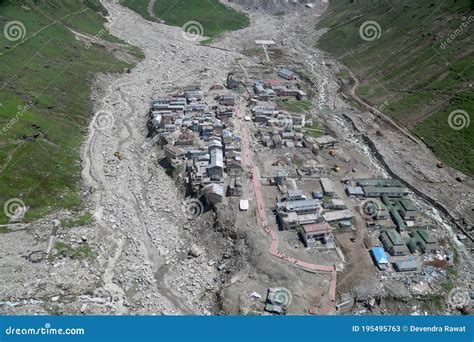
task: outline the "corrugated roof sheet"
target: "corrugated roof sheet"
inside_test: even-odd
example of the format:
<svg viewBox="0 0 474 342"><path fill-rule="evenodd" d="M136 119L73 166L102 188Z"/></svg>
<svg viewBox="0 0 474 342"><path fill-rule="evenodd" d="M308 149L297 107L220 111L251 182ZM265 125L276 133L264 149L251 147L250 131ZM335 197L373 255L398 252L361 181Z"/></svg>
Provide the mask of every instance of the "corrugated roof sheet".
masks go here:
<svg viewBox="0 0 474 342"><path fill-rule="evenodd" d="M378 264L387 264L388 262L388 258L383 248L379 247L373 247L371 250L372 253L375 259Z"/></svg>

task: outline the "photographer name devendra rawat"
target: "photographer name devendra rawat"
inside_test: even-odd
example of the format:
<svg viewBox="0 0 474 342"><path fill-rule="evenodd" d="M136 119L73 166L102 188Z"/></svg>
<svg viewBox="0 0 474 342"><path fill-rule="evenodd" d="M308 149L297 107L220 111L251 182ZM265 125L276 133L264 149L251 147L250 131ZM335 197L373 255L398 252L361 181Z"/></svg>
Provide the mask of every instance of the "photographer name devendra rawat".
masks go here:
<svg viewBox="0 0 474 342"><path fill-rule="evenodd" d="M428 326L430 327L424 326L412 326L414 325L410 326L410 332L466 332L466 327L464 326Z"/></svg>

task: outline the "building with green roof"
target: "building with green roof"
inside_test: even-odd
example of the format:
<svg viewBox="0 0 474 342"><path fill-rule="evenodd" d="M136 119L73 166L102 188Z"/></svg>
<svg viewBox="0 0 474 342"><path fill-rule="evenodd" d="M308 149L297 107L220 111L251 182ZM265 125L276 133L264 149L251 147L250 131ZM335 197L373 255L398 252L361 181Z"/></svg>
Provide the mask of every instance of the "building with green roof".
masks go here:
<svg viewBox="0 0 474 342"><path fill-rule="evenodd" d="M383 230L380 235L380 239L385 249L390 255L397 256L402 256L410 254L409 250L403 237L395 230L391 229L387 230Z"/></svg>
<svg viewBox="0 0 474 342"><path fill-rule="evenodd" d="M416 218L418 214L417 210L412 201L408 199L402 199L400 200L399 201L398 210L401 216L406 220L411 220Z"/></svg>
<svg viewBox="0 0 474 342"><path fill-rule="evenodd" d="M431 232L426 229L417 229L413 231L413 238L415 241L418 247L425 253L434 253L438 250L439 246L437 238L434 237Z"/></svg>

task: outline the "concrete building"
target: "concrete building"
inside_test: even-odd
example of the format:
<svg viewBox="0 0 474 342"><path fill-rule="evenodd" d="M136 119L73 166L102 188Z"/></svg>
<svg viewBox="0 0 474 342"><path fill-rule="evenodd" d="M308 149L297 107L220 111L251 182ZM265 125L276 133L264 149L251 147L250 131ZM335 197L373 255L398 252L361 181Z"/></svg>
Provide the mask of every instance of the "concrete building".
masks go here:
<svg viewBox="0 0 474 342"><path fill-rule="evenodd" d="M320 182L324 195L333 197L335 193L334 187L331 180L328 178L322 178L321 177Z"/></svg>
<svg viewBox="0 0 474 342"><path fill-rule="evenodd" d="M360 179L357 181L357 185L364 187L403 187L403 186L400 181L393 179L380 179L373 178L369 179Z"/></svg>
<svg viewBox="0 0 474 342"><path fill-rule="evenodd" d="M411 220L415 219L418 215L417 209L409 199L403 199L399 201L398 210L401 216L406 220Z"/></svg>
<svg viewBox="0 0 474 342"><path fill-rule="evenodd" d="M389 211L391 217L396 226L398 231L400 232L404 230L406 228L406 224L402 217L399 214L397 210L393 207L391 207Z"/></svg>
<svg viewBox="0 0 474 342"><path fill-rule="evenodd" d="M396 230L391 229L389 230L384 230L380 235L380 239L383 244L385 249L390 255L397 256L402 256L407 255L410 253L407 246L405 241L402 237Z"/></svg>
<svg viewBox="0 0 474 342"><path fill-rule="evenodd" d="M414 239L417 246L425 253L436 253L439 247L438 242L438 241L431 233L431 232L425 229L416 229L413 233L413 239Z"/></svg>
<svg viewBox="0 0 474 342"><path fill-rule="evenodd" d="M210 151L210 158L211 156L210 162L207 168L207 172L210 178L211 177L217 177L219 178L223 176L224 168L223 155L222 150L218 149L214 149Z"/></svg>
<svg viewBox="0 0 474 342"><path fill-rule="evenodd" d="M306 200L306 196L304 195L304 191L299 189L289 189L287 194L287 198L289 201Z"/></svg>
<svg viewBox="0 0 474 342"><path fill-rule="evenodd" d="M286 68L281 68L283 69L278 70L277 75L286 80L295 80L297 77L295 73L293 71Z"/></svg>
<svg viewBox="0 0 474 342"><path fill-rule="evenodd" d="M185 155L185 153L182 149L177 147L170 144L169 144L164 147L165 156L169 159L179 159Z"/></svg>
<svg viewBox="0 0 474 342"><path fill-rule="evenodd" d="M299 215L293 211L289 213L279 213L279 219L283 229L290 229L309 224L317 223L322 221L321 215L313 214L307 214Z"/></svg>
<svg viewBox="0 0 474 342"><path fill-rule="evenodd" d="M229 195L232 196L241 196L242 194L242 182L241 177L232 177L230 181L229 190Z"/></svg>
<svg viewBox="0 0 474 342"><path fill-rule="evenodd" d="M322 136L314 139L320 149L322 149L328 147L334 147L337 142L337 140L331 136L329 135L324 135Z"/></svg>
<svg viewBox="0 0 474 342"><path fill-rule="evenodd" d="M357 186L347 186L345 191L348 196L361 197L365 196L364 195L364 192L362 188L363 187Z"/></svg>
<svg viewBox="0 0 474 342"><path fill-rule="evenodd" d="M331 240L331 233L332 229L330 225L326 222L320 222L322 223L307 224L303 225L303 229L301 235L303 241L306 247L314 247L318 242L326 243Z"/></svg>
<svg viewBox="0 0 474 342"><path fill-rule="evenodd" d="M219 104L229 106L234 106L235 104L235 96L221 96L219 99Z"/></svg>
<svg viewBox="0 0 474 342"><path fill-rule="evenodd" d="M321 208L317 200L312 199L305 200L299 200L293 201L277 202L277 211L283 213L291 213L293 212L299 215L318 213Z"/></svg>
<svg viewBox="0 0 474 342"><path fill-rule="evenodd" d="M349 210L337 210L339 211L335 211L325 212L322 216L326 222L331 223L338 223L342 221L352 221L353 217L354 217L353 213Z"/></svg>
<svg viewBox="0 0 474 342"><path fill-rule="evenodd" d="M347 209L347 207L344 201L340 199L335 199L333 198L328 201L326 201L323 203L323 207L324 209L335 210L340 210Z"/></svg>
<svg viewBox="0 0 474 342"><path fill-rule="evenodd" d="M210 183L203 188L203 190L205 197L209 203L209 204L213 205L219 203L221 203L224 197L224 189L222 185L220 184L214 183Z"/></svg>
<svg viewBox="0 0 474 342"><path fill-rule="evenodd" d="M403 272L416 271L421 267L420 263L413 258L409 258L408 260L403 260L397 261L393 263L394 269L398 272Z"/></svg>
<svg viewBox="0 0 474 342"><path fill-rule="evenodd" d="M410 191L406 188L402 187L388 187L368 186L363 186L364 194L367 197L380 197L384 195L385 195L390 198L401 198L408 195Z"/></svg>

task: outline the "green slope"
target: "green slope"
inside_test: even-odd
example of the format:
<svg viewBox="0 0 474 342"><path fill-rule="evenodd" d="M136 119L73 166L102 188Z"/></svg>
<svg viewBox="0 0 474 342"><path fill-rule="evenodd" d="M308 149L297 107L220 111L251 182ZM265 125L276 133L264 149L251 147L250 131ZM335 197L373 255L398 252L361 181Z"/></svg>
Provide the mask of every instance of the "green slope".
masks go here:
<svg viewBox="0 0 474 342"><path fill-rule="evenodd" d="M129 66L117 60L103 49L92 46L87 48L83 42L78 41L68 28L96 35L110 41L119 41L107 33L103 25L104 20L100 12L105 12L98 0L69 1L53 0L0 1L0 87L0 203L2 207L7 200L18 197L29 208L25 220L35 219L60 208L74 208L81 204L78 190L80 183L80 171L79 150L85 136L84 128L88 126L92 113L90 104L91 84L96 72L120 72ZM24 39L10 41L4 33L4 27L14 20L24 24ZM0 223L8 221L5 211L0 209Z"/></svg>
<svg viewBox="0 0 474 342"><path fill-rule="evenodd" d="M362 82L357 94L372 104L382 106L383 111L411 129L418 135L448 164L467 174L474 175L474 123L456 131L450 127L448 120L449 114L456 110L463 110L466 120L474 120L474 95L473 90L474 62L472 38L474 31L474 21L473 0L392 1L359 0L353 3L349 0L332 0L329 10L318 24L318 28L329 28L318 43L318 47L333 54L357 74ZM370 40L370 35L365 36L366 40L362 39L360 30L366 22L376 22L372 26L379 35L378 39Z"/></svg>
<svg viewBox="0 0 474 342"><path fill-rule="evenodd" d="M248 26L250 22L248 17L222 4L217 0L156 0L153 9L155 16L167 24L182 27L187 23L191 21L197 21L202 25L203 29L202 35L209 37L211 41L226 31L231 31L240 29ZM145 18L149 20L155 20L149 16L148 9L149 0L121 0L122 4L134 10L139 13Z"/></svg>

